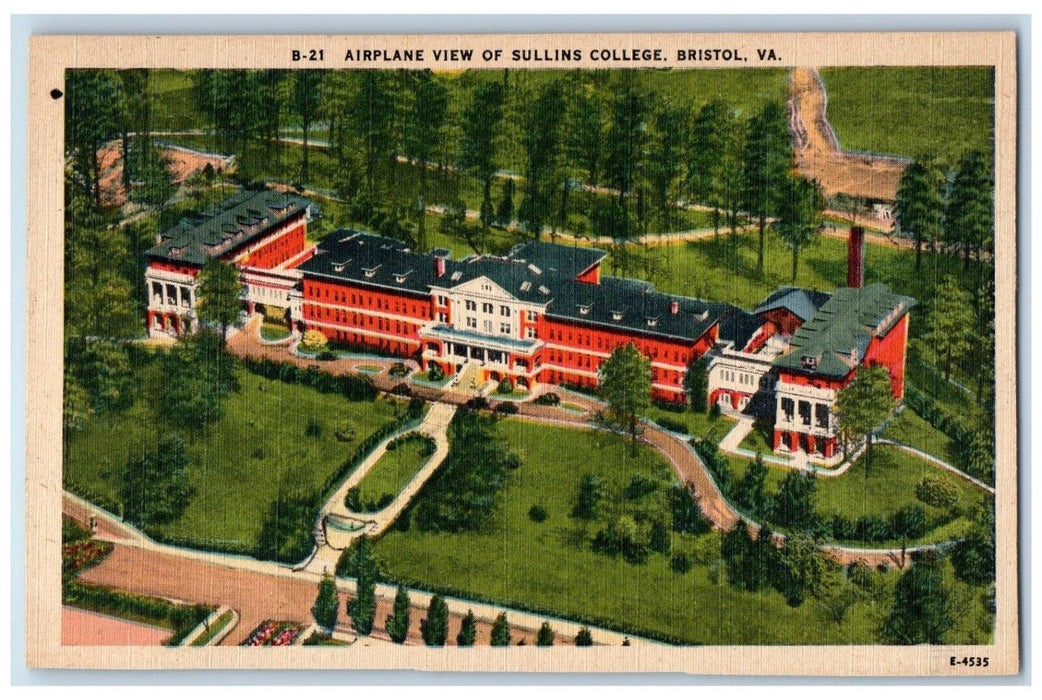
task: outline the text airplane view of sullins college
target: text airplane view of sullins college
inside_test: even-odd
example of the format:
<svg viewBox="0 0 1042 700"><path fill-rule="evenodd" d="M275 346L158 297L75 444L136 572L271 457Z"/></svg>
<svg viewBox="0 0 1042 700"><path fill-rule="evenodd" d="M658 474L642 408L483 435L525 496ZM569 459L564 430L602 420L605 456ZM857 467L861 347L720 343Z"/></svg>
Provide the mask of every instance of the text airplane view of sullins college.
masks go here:
<svg viewBox="0 0 1042 700"><path fill-rule="evenodd" d="M61 640L67 646L407 646L990 645L996 635L995 439L995 71L971 67L455 70L261 70L69 69L65 75L64 369Z"/></svg>

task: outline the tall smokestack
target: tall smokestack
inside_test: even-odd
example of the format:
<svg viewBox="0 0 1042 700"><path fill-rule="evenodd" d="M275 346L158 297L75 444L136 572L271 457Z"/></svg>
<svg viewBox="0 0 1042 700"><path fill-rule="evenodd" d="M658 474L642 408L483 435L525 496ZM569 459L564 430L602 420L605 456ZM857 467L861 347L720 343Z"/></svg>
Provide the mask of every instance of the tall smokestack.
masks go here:
<svg viewBox="0 0 1042 700"><path fill-rule="evenodd" d="M848 258L847 287L858 288L863 287L864 281L864 231L862 227L856 226L851 226L848 242Z"/></svg>

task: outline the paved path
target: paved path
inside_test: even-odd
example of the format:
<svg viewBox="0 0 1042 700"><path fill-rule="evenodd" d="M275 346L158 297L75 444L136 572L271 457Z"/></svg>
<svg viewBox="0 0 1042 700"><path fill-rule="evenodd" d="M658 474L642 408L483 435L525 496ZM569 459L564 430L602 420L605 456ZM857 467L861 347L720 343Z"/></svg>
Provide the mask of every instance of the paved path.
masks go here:
<svg viewBox="0 0 1042 700"><path fill-rule="evenodd" d="M341 550L348 548L355 539L363 534L373 537L379 536L390 526L442 463L449 452L448 427L457 409L455 405L443 403L434 403L418 426L398 431L380 443L337 489L320 511L322 519L326 521L325 540L330 549ZM402 434L417 432L431 437L435 442L435 451L408 483L388 506L376 513L358 513L346 508L345 501L348 491L358 485L386 453L388 444ZM329 515L334 518L367 522L366 528L352 531L339 529L328 523Z"/></svg>

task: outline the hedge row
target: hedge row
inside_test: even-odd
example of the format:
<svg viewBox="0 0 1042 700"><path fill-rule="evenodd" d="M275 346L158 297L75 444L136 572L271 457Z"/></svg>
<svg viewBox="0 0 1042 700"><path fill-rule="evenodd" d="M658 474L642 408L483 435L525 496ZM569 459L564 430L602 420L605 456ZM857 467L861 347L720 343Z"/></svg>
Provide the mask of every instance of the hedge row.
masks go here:
<svg viewBox="0 0 1042 700"><path fill-rule="evenodd" d="M210 540L181 536L174 536L166 534L156 528L150 528L146 527L144 531L151 539L164 544L196 550L220 553L253 556L255 545L236 541Z"/></svg>
<svg viewBox="0 0 1042 700"><path fill-rule="evenodd" d="M313 388L322 393L335 393L353 401L362 401L373 400L378 393L368 378L354 375L336 375L321 371L313 367L303 368L291 363L281 363L268 359L245 358L241 360L242 366L252 373L270 380L276 380L288 383L299 384Z"/></svg>
<svg viewBox="0 0 1042 700"><path fill-rule="evenodd" d="M62 593L63 604L69 604L88 610L123 618L130 617L142 618L173 629L174 635L167 642L167 646L177 646L189 633L206 619L216 609L203 605L179 605L163 599L114 590L106 587L72 580L65 583Z"/></svg>
<svg viewBox="0 0 1042 700"><path fill-rule="evenodd" d="M976 433L976 429L957 416L948 411L932 398L924 394L913 387L906 387L905 400L906 405L935 428L948 436L952 441L953 451L959 466L968 470L971 463L969 456L971 447ZM977 477L986 480L991 476L986 474L973 474Z"/></svg>
<svg viewBox="0 0 1042 700"><path fill-rule="evenodd" d="M665 416L654 419L654 422L663 428L670 431L684 435L689 434L689 428L685 423Z"/></svg>
<svg viewBox="0 0 1042 700"><path fill-rule="evenodd" d="M571 612L552 608L535 606L520 600L497 598L450 585L432 585L428 582L410 578L388 575L381 572L381 580L386 583L401 585L407 588L499 606L538 615L544 615L581 624L596 626L623 634L630 634L674 645L697 646L691 642L678 636L637 626L623 625L612 619L598 616L579 616Z"/></svg>

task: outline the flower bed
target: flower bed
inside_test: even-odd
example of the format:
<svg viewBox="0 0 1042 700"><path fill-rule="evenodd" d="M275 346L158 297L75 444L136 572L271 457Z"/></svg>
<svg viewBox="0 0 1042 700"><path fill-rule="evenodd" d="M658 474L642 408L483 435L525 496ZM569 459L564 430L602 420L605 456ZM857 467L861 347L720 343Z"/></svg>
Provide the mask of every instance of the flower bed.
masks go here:
<svg viewBox="0 0 1042 700"><path fill-rule="evenodd" d="M112 550L112 543L91 540L86 540L63 545L62 554L62 576L71 576L86 568L100 563Z"/></svg>
<svg viewBox="0 0 1042 700"><path fill-rule="evenodd" d="M267 620L255 629L241 646L287 646L292 645L302 632L304 628L298 623L282 621Z"/></svg>

